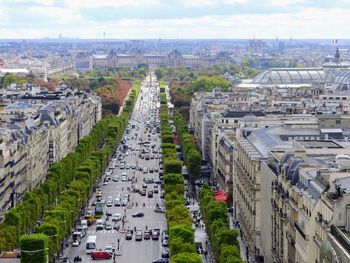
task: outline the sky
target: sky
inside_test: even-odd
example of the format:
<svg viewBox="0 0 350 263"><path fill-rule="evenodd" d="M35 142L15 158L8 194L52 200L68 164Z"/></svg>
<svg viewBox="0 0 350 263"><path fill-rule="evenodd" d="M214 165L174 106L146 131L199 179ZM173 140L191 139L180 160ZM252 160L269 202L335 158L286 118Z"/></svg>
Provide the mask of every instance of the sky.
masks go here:
<svg viewBox="0 0 350 263"><path fill-rule="evenodd" d="M108 39L155 39L159 38L168 39L223 39L272 38L317 39L349 39L350 11L350 0L0 0L0 38L5 39L41 38L46 37L57 38L60 34L64 37L88 39L103 39L104 35Z"/></svg>

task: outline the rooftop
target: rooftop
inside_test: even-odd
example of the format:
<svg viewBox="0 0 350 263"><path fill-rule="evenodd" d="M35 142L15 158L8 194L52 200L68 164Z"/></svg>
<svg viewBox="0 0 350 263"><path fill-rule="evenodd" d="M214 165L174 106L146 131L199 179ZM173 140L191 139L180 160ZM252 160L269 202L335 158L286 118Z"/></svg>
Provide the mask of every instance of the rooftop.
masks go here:
<svg viewBox="0 0 350 263"><path fill-rule="evenodd" d="M298 142L306 148L332 148L334 149L338 148L342 148L344 147L334 141L328 140L297 140Z"/></svg>

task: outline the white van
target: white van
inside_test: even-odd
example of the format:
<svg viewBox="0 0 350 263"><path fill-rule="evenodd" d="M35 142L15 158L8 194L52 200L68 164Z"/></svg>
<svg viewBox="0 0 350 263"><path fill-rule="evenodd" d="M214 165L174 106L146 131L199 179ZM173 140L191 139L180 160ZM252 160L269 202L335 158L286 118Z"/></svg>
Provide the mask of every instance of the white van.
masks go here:
<svg viewBox="0 0 350 263"><path fill-rule="evenodd" d="M81 225L84 230L87 230L88 228L88 224L87 220L81 220Z"/></svg>
<svg viewBox="0 0 350 263"><path fill-rule="evenodd" d="M86 254L91 254L91 252L96 250L97 246L96 245L96 241L97 237L94 235L90 235L92 236L88 236L86 243Z"/></svg>

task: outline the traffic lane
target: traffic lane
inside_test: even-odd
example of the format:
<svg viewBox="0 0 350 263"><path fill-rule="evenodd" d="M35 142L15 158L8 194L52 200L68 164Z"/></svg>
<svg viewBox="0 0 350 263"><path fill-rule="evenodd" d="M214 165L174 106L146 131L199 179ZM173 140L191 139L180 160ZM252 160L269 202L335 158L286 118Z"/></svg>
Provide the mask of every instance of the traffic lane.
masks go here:
<svg viewBox="0 0 350 263"><path fill-rule="evenodd" d="M145 208L142 208L145 214L145 218L140 222L144 223L144 228L147 222L155 223L156 225L148 224L153 227L157 226L158 227L165 228L166 226L165 216L161 214L154 213L154 206L157 195L152 198L141 197L141 196L132 193L132 198L139 202L143 201L147 204ZM123 234L118 233L114 233L114 230L110 231L97 231L91 230L95 227L93 226L89 228L89 233L95 233L99 241L99 235L103 235L103 242L97 242L99 247L99 243L102 249L107 245L111 243L115 243L118 236L122 242L123 238ZM103 193L104 199L108 196L112 196L118 192L122 193L125 192L126 188L131 186L129 182L121 183L114 183L110 182L106 185L101 186ZM85 246L80 246L79 249L74 248L73 251L77 252L85 259L84 262L90 261L89 255L85 255ZM131 213L127 213L127 224L133 224L137 223L136 218L132 218L131 214L134 210L138 210L141 208L132 207L130 210ZM155 246L151 244L151 245L157 253L153 253L150 258L146 257L148 262L155 258L159 258L160 250L159 246ZM123 214L123 207L113 207L109 208L105 208L113 213L117 213ZM156 179L156 177L151 174L145 174L135 171L135 175L136 173L139 178L148 178L152 177ZM154 160L145 161L144 165L154 168L155 165L158 165L156 159ZM130 156L132 157L127 156L125 160L130 162L140 160L137 156ZM125 170L118 169L114 169L118 174ZM82 244L86 241L86 237L84 237ZM158 217L162 218L159 222L157 218ZM138 134L142 134L142 130L140 130ZM136 261L140 258L135 258Z"/></svg>

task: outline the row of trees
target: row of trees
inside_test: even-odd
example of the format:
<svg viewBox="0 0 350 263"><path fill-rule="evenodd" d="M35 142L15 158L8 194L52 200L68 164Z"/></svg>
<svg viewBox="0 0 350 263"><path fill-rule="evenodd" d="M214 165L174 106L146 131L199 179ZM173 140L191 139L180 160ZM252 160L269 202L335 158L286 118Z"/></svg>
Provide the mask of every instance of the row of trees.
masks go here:
<svg viewBox="0 0 350 263"><path fill-rule="evenodd" d="M161 130L162 140L164 172L165 195L166 215L169 232L169 239L171 258L171 262L178 263L188 262L189 263L201 263L202 261L201 257L196 252L194 242L194 231L192 227L192 220L189 212L184 205L184 179L182 175L182 162L177 157L175 146L172 139L172 129L169 123L169 119L166 96L163 89L161 89L160 100L161 98L161 107L160 111L161 119Z"/></svg>
<svg viewBox="0 0 350 263"><path fill-rule="evenodd" d="M201 155L197 149L195 143L193 136L188 132L186 120L183 117L177 110L174 116L174 121L176 128L177 133L179 137L184 161L186 165L189 177L190 182L194 190L195 188L195 181L200 178L201 160Z"/></svg>
<svg viewBox="0 0 350 263"><path fill-rule="evenodd" d="M52 257L60 247L61 243L72 227L80 209L83 205L90 194L97 178L102 174L108 163L118 143L122 136L130 116L140 88L140 82L134 84L127 103L128 105L120 116L108 115L96 124L90 134L82 139L74 152L69 154L59 162L55 163L49 170L48 179L43 184L33 191L27 192L18 206L10 211L6 213L4 222L0 226L0 252L6 250L12 250L17 247L21 246L22 256L22 262L47 262L41 260L47 256ZM34 233L34 235L25 235L25 233Z"/></svg>
<svg viewBox="0 0 350 263"><path fill-rule="evenodd" d="M239 263L244 262L241 260L240 253L239 244L237 238L239 233L237 230L229 229L229 219L227 213L227 206L225 202L215 201L213 193L211 189L208 185L204 185L200 191L200 205L203 217L206 227L206 231L210 239L212 247L217 263Z"/></svg>

